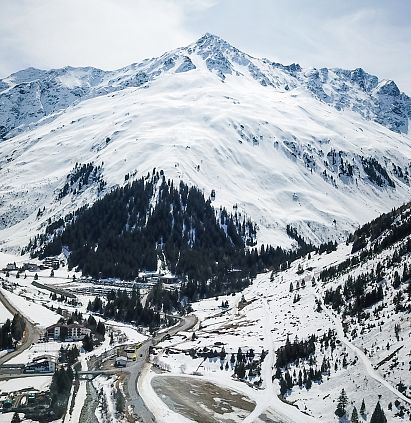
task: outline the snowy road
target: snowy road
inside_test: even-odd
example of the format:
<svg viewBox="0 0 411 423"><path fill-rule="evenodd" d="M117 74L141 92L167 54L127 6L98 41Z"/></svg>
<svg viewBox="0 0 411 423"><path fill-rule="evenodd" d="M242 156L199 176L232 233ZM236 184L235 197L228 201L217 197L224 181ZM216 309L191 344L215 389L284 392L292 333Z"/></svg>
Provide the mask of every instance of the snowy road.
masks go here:
<svg viewBox="0 0 411 423"><path fill-rule="evenodd" d="M196 325L197 321L197 317L192 314L181 319L180 323L177 325L172 327L153 338L147 340L141 345L138 351L139 356L135 364L127 369L130 373L127 384L127 391L137 419L137 421L150 422L154 422L155 420L153 414L145 404L140 395L138 387L139 377L142 372L145 363L149 352L149 348L159 342L167 335L173 336L174 335L181 331L187 331Z"/></svg>
<svg viewBox="0 0 411 423"><path fill-rule="evenodd" d="M33 343L37 342L40 337L40 333L38 329L26 318L28 317L23 315L26 323L26 327L24 335L23 342L16 350L0 358L0 365L1 365L20 354L25 350L29 348ZM0 289L0 301L10 312L13 315L17 314L18 310L12 305L4 295Z"/></svg>

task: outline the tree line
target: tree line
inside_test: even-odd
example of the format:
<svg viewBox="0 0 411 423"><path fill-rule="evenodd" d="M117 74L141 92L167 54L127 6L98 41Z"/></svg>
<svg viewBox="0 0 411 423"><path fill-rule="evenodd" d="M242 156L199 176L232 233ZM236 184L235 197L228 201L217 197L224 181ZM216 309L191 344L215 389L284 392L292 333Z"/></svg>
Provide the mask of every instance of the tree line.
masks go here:
<svg viewBox="0 0 411 423"><path fill-rule="evenodd" d="M9 318L0 328L0 350L10 349L14 349L17 342L21 340L23 336L26 324L24 318L18 313L14 315L14 316L11 322Z"/></svg>

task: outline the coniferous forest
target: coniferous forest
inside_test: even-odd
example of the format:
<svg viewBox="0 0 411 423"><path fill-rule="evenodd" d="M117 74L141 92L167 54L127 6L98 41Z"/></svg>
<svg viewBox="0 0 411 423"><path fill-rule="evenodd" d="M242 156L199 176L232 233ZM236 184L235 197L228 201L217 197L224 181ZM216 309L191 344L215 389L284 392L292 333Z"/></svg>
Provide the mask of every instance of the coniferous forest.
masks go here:
<svg viewBox="0 0 411 423"><path fill-rule="evenodd" d="M60 254L63 247L69 249L68 265L70 269L77 268L85 275L97 278L117 277L126 280L135 280L141 271L155 271L160 258L171 272L183 280L181 291L189 300L243 289L258 272L268 268L275 269L284 268L293 260L316 249L301 238L293 227L287 227L287 233L298 243L298 249L293 251L263 245L258 249L254 247L257 229L256 224L236 211L231 214L224 208L214 209L211 199L195 187L190 187L182 182L177 186L160 171L153 173L115 189L89 207L84 207L53 222L49 221L45 233L31 240L27 248L35 256L42 258ZM317 248L321 252L336 248L332 242Z"/></svg>

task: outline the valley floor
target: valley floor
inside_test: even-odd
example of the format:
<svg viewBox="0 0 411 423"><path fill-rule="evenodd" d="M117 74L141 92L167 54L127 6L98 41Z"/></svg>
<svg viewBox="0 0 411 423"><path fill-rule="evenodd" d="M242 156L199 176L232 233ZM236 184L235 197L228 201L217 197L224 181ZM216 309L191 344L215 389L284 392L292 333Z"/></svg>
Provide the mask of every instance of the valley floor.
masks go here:
<svg viewBox="0 0 411 423"><path fill-rule="evenodd" d="M159 423L197 421L206 422L285 423L338 422L335 411L342 387L348 395L347 415L351 416L354 405L359 412L363 399L367 409L359 422L368 421L379 399L389 422L398 423L409 418L411 407L410 391L411 375L407 368L411 346L411 327L408 314L397 315L388 307L384 318L376 324L370 316L372 325L359 330L360 336L352 336L352 332L345 332L341 317L322 303L325 289L336 282L321 283L318 276L324 268L342 262L350 253L351 247L343 244L334 252L320 255L314 254L292 263L289 269L281 272L260 274L250 286L240 293L202 300L191 305L198 320L194 327L163 338L155 347L137 382L138 392ZM55 311L59 305L68 310L75 310L70 305L51 300L49 291L32 285L34 275L28 273L27 278L11 275L8 280L14 284L12 292L6 286L0 289L10 302L37 326L44 327L58 320L60 316ZM121 377L107 375L96 378L92 388L82 381L72 410L63 422L83 421L83 403L97 407L93 417L96 422L123 421L115 409L116 391L123 390ZM279 381L276 377L277 350L289 340L307 340L312 334L317 338L314 358L289 364L288 368L295 385L281 397ZM89 285L73 281L73 275L61 268L52 279L39 271L39 280L51 286L76 290L82 302L80 310L86 313L86 305L91 296L84 288ZM61 345L57 343L37 343L12 359L11 363L25 363L34 357L45 353L57 355ZM146 338L131 327L114 322L105 323L115 333L117 342L138 342ZM322 374L322 381L313 381L311 388L297 382L300 370L319 369L325 361L331 364ZM246 357L251 352L256 368L241 379L234 375L237 371L239 348ZM90 360L110 349L107 339L95 352L81 355L82 368L86 370ZM0 381L1 392L20 388L21 381ZM45 378L38 381L33 378L33 388L42 389L51 382ZM401 321L401 337L395 338L393 327L396 321ZM329 333L334 347L319 341L323 336ZM407 387L401 394L398 390L398 380ZM0 261L10 261L10 256L4 256Z"/></svg>

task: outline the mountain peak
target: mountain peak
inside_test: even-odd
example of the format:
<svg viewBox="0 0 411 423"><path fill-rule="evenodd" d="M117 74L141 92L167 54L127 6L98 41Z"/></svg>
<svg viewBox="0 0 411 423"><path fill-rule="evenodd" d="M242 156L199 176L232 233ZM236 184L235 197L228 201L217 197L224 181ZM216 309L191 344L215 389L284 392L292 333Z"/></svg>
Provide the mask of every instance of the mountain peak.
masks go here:
<svg viewBox="0 0 411 423"><path fill-rule="evenodd" d="M20 70L11 74L7 79L11 81L16 84L27 82L42 78L47 72L48 71L32 67L28 67L28 68Z"/></svg>
<svg viewBox="0 0 411 423"><path fill-rule="evenodd" d="M394 81L390 80L382 80L378 85L376 88L376 93L379 95L386 95L394 97L398 97L401 93L398 87Z"/></svg>
<svg viewBox="0 0 411 423"><path fill-rule="evenodd" d="M204 60L208 69L212 72L216 73L223 82L228 74L236 74L234 63L249 66L249 56L236 48L220 37L210 33L206 33L187 49L189 53L195 52Z"/></svg>
<svg viewBox="0 0 411 423"><path fill-rule="evenodd" d="M229 51L239 53L246 55L243 53L228 42L222 38L216 35L207 32L194 43L194 50L214 52L227 52Z"/></svg>
<svg viewBox="0 0 411 423"><path fill-rule="evenodd" d="M207 32L190 45L165 53L159 57L146 59L141 62L113 71L104 71L91 67L74 68L69 66L58 69L45 70L30 68L17 72L0 81L0 139L11 136L26 129L28 125L78 102L90 98L131 87L141 87L166 74L179 74L198 69L206 69L219 78L222 83L229 80L235 84L242 80L255 81L262 86L283 92L299 87L307 89L316 99L334 106L337 110L350 109L361 114L366 120L373 120L396 132L408 133L408 122L411 115L411 99L401 92L393 81L383 81L359 68L351 70L337 68L303 69L299 64L284 65L265 59L258 59L238 49L217 35ZM25 106L21 105L23 96Z"/></svg>
<svg viewBox="0 0 411 423"><path fill-rule="evenodd" d="M197 45L202 45L218 43L223 43L228 44L226 41L217 35L207 32L204 35L199 38L196 42Z"/></svg>

